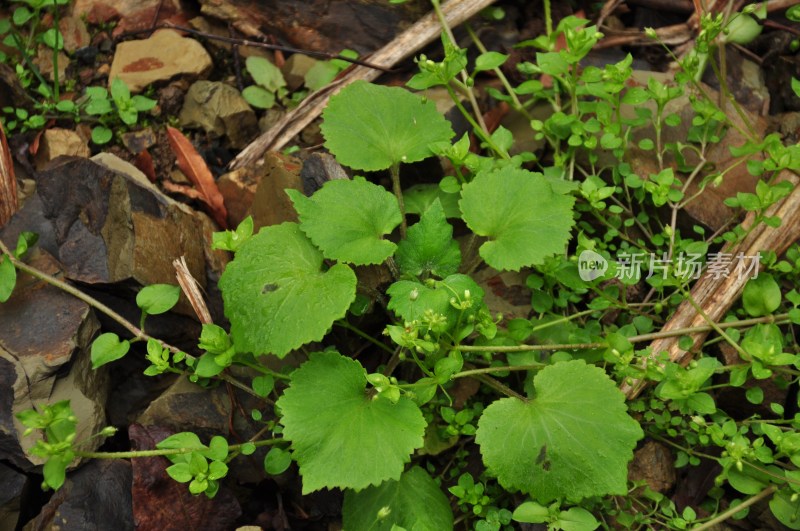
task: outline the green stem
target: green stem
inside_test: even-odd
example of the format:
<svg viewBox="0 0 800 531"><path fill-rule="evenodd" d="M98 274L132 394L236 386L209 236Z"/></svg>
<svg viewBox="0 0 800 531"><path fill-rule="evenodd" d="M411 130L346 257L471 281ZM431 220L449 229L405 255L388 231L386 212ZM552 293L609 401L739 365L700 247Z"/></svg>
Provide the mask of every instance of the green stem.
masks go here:
<svg viewBox="0 0 800 531"><path fill-rule="evenodd" d="M78 451L74 452L77 457L100 459L126 459L187 454L198 451L200 451L196 448L180 448L176 449L160 449L131 451L113 452L100 452ZM252 444L257 447L273 445L285 442L288 442L284 439L276 438L256 442L233 445L229 445L229 451L238 451L246 444Z"/></svg>
<svg viewBox="0 0 800 531"><path fill-rule="evenodd" d="M730 518L744 509L753 505L765 498L771 495L779 489L776 485L769 485L769 486L740 504L729 508L710 520L700 525L693 528L693 531L702 531L714 527L718 524L723 522Z"/></svg>
<svg viewBox="0 0 800 531"><path fill-rule="evenodd" d="M497 380L484 374L473 374L472 377L501 393L507 396L519 399L524 401L528 400L523 396Z"/></svg>
<svg viewBox="0 0 800 531"><path fill-rule="evenodd" d="M530 364L514 366L497 366L475 369L470 369L456 373L450 378L455 379L466 377L473 377L477 375L490 374L498 372L523 371L540 369L548 365L544 363L538 363L534 364Z"/></svg>
<svg viewBox="0 0 800 531"><path fill-rule="evenodd" d="M391 354L394 354L394 350L381 342L377 340L353 325L346 321L347 320L342 319L334 322L339 326L348 330L385 351Z"/></svg>
<svg viewBox="0 0 800 531"><path fill-rule="evenodd" d="M393 186L393 190L398 202L401 215L401 223L400 232L401 238L405 239L406 237L407 225L403 195L400 180L400 165L399 162L393 164L390 169L390 172Z"/></svg>
<svg viewBox="0 0 800 531"><path fill-rule="evenodd" d="M788 314L775 315L723 323L713 323L713 325L704 325L631 336L627 340L632 343L646 342L659 339L703 332L716 331L721 334L726 335L721 331L728 328L743 328L763 323L784 324L790 321ZM464 352L519 352L553 350L574 350L603 348L609 346L603 342L588 343L503 346L468 346L460 345L452 347Z"/></svg>

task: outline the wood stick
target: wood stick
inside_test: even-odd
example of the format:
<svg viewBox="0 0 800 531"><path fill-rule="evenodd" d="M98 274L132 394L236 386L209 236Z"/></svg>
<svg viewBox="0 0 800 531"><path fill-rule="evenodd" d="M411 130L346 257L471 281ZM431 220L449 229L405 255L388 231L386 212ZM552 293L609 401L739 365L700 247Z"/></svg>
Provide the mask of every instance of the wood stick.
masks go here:
<svg viewBox="0 0 800 531"><path fill-rule="evenodd" d="M782 221L781 226L775 229L761 223L742 241L737 245L728 245L720 252L729 253L735 257L740 252L745 256L754 256L760 252L773 251L779 256L795 241L800 237L800 187L796 187L800 179L791 171L783 170L776 181L788 181L795 185L794 191L780 202L769 208L766 215L779 217ZM694 285L690 296L712 322L718 322L739 298L744 287L750 277L732 272L726 277L706 274ZM654 360L659 353L666 351L671 361L684 364L689 362L693 354L699 350L708 332L702 332L691 335L692 345L687 351L678 347L679 337L659 339L651 343L651 353L647 360ZM689 301L683 301L662 330L666 331L709 324L706 317L697 312ZM623 383L621 389L628 399L634 399L648 384L641 379ZM746 229L752 226L755 214L750 211L741 225Z"/></svg>
<svg viewBox="0 0 800 531"><path fill-rule="evenodd" d="M357 65L345 73L343 77L324 88L309 95L294 109L286 114L281 120L246 147L231 163L231 169L237 169L254 163L261 158L267 150L279 150L318 116L326 106L329 98L353 82L359 80L371 81L377 78L382 72ZM370 57L370 62L387 68L391 68L437 38L442 30L434 11L424 16L416 23ZM451 27L457 26L496 1L494 0L451 0L441 7L445 17Z"/></svg>

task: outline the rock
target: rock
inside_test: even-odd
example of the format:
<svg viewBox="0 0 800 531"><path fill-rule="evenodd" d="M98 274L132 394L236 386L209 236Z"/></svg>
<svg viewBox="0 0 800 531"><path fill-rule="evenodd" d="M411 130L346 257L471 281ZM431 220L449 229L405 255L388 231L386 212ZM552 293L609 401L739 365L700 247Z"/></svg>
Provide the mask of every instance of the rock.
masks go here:
<svg viewBox="0 0 800 531"><path fill-rule="evenodd" d="M333 156L327 153L312 153L309 157L304 160L300 175L302 179L304 192L308 196L310 196L323 186L327 181L337 179L349 179L349 177L341 165L337 162Z"/></svg>
<svg viewBox="0 0 800 531"><path fill-rule="evenodd" d="M34 159L34 163L37 170L42 170L51 160L63 155L88 158L91 153L87 142L78 134L74 131L69 129L53 128L44 130L40 141L39 148Z"/></svg>
<svg viewBox="0 0 800 531"><path fill-rule="evenodd" d="M299 173L301 168L300 163L296 158L269 151L264 158L264 165L263 176L257 188L251 209L255 228L277 224L287 221L297 221L297 216L293 204L284 190L290 188L302 191L303 186Z"/></svg>
<svg viewBox="0 0 800 531"><path fill-rule="evenodd" d="M526 283L527 274L511 271L499 272L489 267L485 267L476 273L474 277L476 281L485 291L484 301L493 314L502 313L505 322L511 319L518 318L527 319L530 313L531 292Z"/></svg>
<svg viewBox="0 0 800 531"><path fill-rule="evenodd" d="M41 74L45 76L49 81L54 82L55 78L54 73L53 50L44 46L40 46L35 57L33 59L34 64L39 68ZM65 79L67 66L69 65L69 58L63 52L59 51L56 58L58 77L60 84Z"/></svg>
<svg viewBox="0 0 800 531"><path fill-rule="evenodd" d="M0 485L4 486L0 494L0 531L14 531L17 525L19 519L21 506L21 500L27 481L27 477L23 474L4 464L0 463Z"/></svg>
<svg viewBox="0 0 800 531"><path fill-rule="evenodd" d="M288 87L290 91L294 91L303 86L307 72L319 61L304 54L295 53L286 61L281 69Z"/></svg>
<svg viewBox="0 0 800 531"><path fill-rule="evenodd" d="M104 405L107 393L107 374L104 369L92 370L89 349L90 341L100 326L88 305L59 289L26 275L20 275L12 297L0 307L0 389L0 459L7 460L23 470L30 470L33 464L42 464L41 458L22 454L35 444L39 434L21 438L24 427L12 416L17 412L35 407L44 402L52 403L68 399L79 421L77 428L77 440L85 440L105 426ZM35 249L28 260L31 265L52 275L59 273L59 264L46 251ZM94 450L102 441L96 438L87 443Z"/></svg>
<svg viewBox="0 0 800 531"><path fill-rule="evenodd" d="M26 90L21 85L20 81L15 72L11 67L4 63L0 63L0 105L4 106L21 107L25 107L29 102Z"/></svg>
<svg viewBox="0 0 800 531"><path fill-rule="evenodd" d="M37 177L37 192L43 201L45 215L54 226L59 256L68 278L90 284L135 280L141 285L176 282L171 261L184 255L192 275L205 287L204 242L198 235L203 234L201 215L167 197L151 184L143 174L133 166L110 154L101 154L92 159L63 159Z"/></svg>
<svg viewBox="0 0 800 531"><path fill-rule="evenodd" d="M165 470L171 463L165 457L152 457L132 460L133 476L132 496L134 518L138 530L181 531L188 529L202 529L206 531L226 530L233 528L233 524L241 514L241 509L236 499L228 488L223 484L215 497L211 500L204 495L194 496L189 493L187 484L178 483L168 476ZM129 429L129 434L133 447L138 450L154 449L156 444L175 432L154 426L145 427L134 424Z"/></svg>
<svg viewBox="0 0 800 531"><path fill-rule="evenodd" d="M213 65L209 55L200 43L195 40L183 37L176 31L168 29L156 30L148 39L122 42L117 46L109 75L109 85L117 76L126 82L132 93L138 93L153 83L166 82L179 75L202 77L210 71Z"/></svg>
<svg viewBox="0 0 800 531"><path fill-rule="evenodd" d="M261 179L261 173L251 167L243 167L227 173L223 175L218 179L217 184L220 192L223 196L228 216L229 227L236 227L248 214L252 204L258 184Z"/></svg>
<svg viewBox="0 0 800 531"><path fill-rule="evenodd" d="M73 16L85 16L88 21L93 24L101 24L115 21L119 21L114 30L115 36L125 32L150 28L159 22L170 21L180 24L184 21L180 0L77 0L73 3L72 12Z"/></svg>
<svg viewBox="0 0 800 531"><path fill-rule="evenodd" d="M254 111L235 88L222 82L197 81L190 88L186 96L179 118L181 126L201 128L210 134L217 136L226 136L229 140L232 147L241 148L247 145L255 136L258 132L257 119Z"/></svg>
<svg viewBox="0 0 800 531"><path fill-rule="evenodd" d="M124 460L99 459L90 462L76 471L69 473L62 488L57 491L42 509L41 513L31 522L27 524L26 529L57 529L61 531L78 531L108 529L134 529L131 489L132 474L130 462Z"/></svg>
<svg viewBox="0 0 800 531"><path fill-rule="evenodd" d="M629 481L645 481L652 491L662 493L668 492L676 483L676 474L674 464L674 458L668 448L661 444L654 441L647 441L642 447L635 451L633 460L629 466Z"/></svg>
<svg viewBox="0 0 800 531"><path fill-rule="evenodd" d="M72 16L67 16L59 19L59 28L63 37L63 42L64 50L71 54L90 45L90 36L84 22L80 17Z"/></svg>
<svg viewBox="0 0 800 531"><path fill-rule="evenodd" d="M123 144L132 154L136 155L156 144L157 139L154 130L148 127L137 131L126 132L121 135L121 139Z"/></svg>
<svg viewBox="0 0 800 531"><path fill-rule="evenodd" d="M192 383L187 378L179 378L160 396L152 401L148 408L136 419L136 423L145 426L159 426L175 432L192 431L198 434L201 438L206 440L215 435L220 435L228 432L228 423L231 413L231 405L227 390L223 387L218 387L210 390Z"/></svg>

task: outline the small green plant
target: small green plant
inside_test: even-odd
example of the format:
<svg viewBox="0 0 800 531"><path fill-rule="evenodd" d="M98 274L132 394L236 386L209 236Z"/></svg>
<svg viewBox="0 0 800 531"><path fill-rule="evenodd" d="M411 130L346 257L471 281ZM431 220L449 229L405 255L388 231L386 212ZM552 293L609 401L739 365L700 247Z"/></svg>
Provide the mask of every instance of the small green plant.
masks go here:
<svg viewBox="0 0 800 531"><path fill-rule="evenodd" d="M276 101L284 97L287 93L286 82L280 69L267 59L262 57L255 56L251 56L246 59L246 68L256 84L247 87L242 91L242 95L247 102L254 107L262 109L268 109L272 107Z"/></svg>
<svg viewBox="0 0 800 531"><path fill-rule="evenodd" d="M108 143L113 137L113 129L117 129L116 125L120 122L126 126L132 126L136 124L139 118L139 113L148 111L154 108L157 103L156 101L141 95L131 95L127 84L119 78L114 78L109 91L102 87L87 87L84 111L91 116L97 116L100 123L92 128L92 141L99 145Z"/></svg>

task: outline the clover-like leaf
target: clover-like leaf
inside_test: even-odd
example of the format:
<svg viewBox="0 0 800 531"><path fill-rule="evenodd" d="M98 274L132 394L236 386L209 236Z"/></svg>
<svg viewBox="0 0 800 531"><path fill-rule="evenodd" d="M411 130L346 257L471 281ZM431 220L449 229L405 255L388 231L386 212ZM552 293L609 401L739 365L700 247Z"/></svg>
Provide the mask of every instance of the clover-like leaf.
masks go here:
<svg viewBox="0 0 800 531"><path fill-rule="evenodd" d="M280 357L306 343L322 339L336 319L343 317L355 297L356 277L351 268L344 264L337 264L323 272L323 256L293 222L265 228L245 242L239 249L233 261L229 263L219 282L222 291L226 315L231 323L231 336L238 351L257 354L272 353Z"/></svg>
<svg viewBox="0 0 800 531"><path fill-rule="evenodd" d="M357 492L350 490L345 492L342 514L344 529L353 530L390 531L399 528L422 531L428 530L433 531L453 529L453 515L448 499L436 483L424 469L416 466L403 473L399 481L387 481L376 487L371 487Z"/></svg>
<svg viewBox="0 0 800 531"><path fill-rule="evenodd" d="M639 424L627 414L624 396L602 369L576 359L546 367L534 377L535 397L525 401L514 398L499 399L488 406L479 420L476 437L485 465L505 489L525 492L541 503L547 503L557 498L565 498L575 501L585 497L627 493L627 464L632 458L636 441L644 436Z"/></svg>
<svg viewBox="0 0 800 531"><path fill-rule="evenodd" d="M422 215L419 223L408 228L407 238L399 243L395 258L398 266L402 272L417 276L431 274L441 277L456 273L461 261L461 253L457 242L452 238L453 228L446 220L444 211L440 201L436 199L429 209Z"/></svg>
<svg viewBox="0 0 800 531"><path fill-rule="evenodd" d="M480 256L491 266L499 270L518 270L522 267L543 263L545 258L564 251L573 223L572 210L574 198L554 190L543 175L525 170L504 167L494 171L479 173L474 180L463 187L460 204L464 220L473 232L491 239L480 247Z"/></svg>
<svg viewBox="0 0 800 531"><path fill-rule="evenodd" d="M300 228L323 253L326 258L362 265L381 263L395 252L396 244L382 238L401 223L401 214L396 197L382 187L369 182L362 178L329 181L309 199L297 190L286 189L300 218Z"/></svg>
<svg viewBox="0 0 800 531"><path fill-rule="evenodd" d="M398 87L387 87L358 81L346 87L338 94L332 97L323 115L322 133L326 140L325 145L335 156L340 163L355 169L374 171L386 169L395 164L420 161L432 155L429 145L436 142L448 141L454 134L449 123L437 110L435 104Z"/></svg>
<svg viewBox="0 0 800 531"><path fill-rule="evenodd" d="M334 487L360 489L391 479L398 480L412 452L423 445L423 437L426 424L418 405L402 395L395 404L381 396L367 393L366 372L359 362L334 352L328 351L312 354L310 360L292 373L290 385L277 403L283 415L281 422L284 426L283 436L291 442L293 457L298 463L303 480L303 493Z"/></svg>

